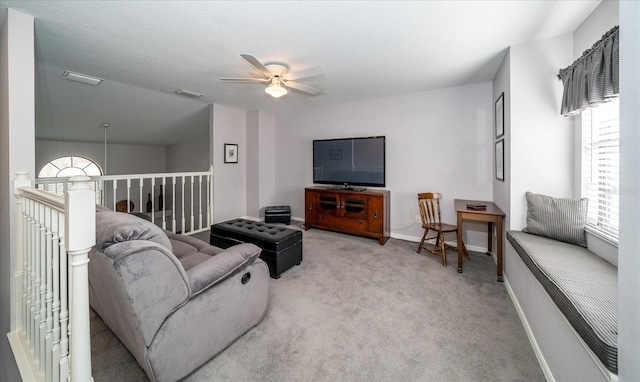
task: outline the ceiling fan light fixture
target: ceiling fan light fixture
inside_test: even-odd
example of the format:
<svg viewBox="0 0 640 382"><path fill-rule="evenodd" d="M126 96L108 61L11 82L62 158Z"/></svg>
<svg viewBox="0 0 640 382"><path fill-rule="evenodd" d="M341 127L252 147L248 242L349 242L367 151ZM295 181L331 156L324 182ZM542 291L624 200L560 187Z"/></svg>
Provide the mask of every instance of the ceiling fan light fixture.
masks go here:
<svg viewBox="0 0 640 382"><path fill-rule="evenodd" d="M265 90L265 94L266 93L275 98L278 98L287 94L289 92L282 86L281 85L281 81L278 76L275 76L272 80L272 81Z"/></svg>

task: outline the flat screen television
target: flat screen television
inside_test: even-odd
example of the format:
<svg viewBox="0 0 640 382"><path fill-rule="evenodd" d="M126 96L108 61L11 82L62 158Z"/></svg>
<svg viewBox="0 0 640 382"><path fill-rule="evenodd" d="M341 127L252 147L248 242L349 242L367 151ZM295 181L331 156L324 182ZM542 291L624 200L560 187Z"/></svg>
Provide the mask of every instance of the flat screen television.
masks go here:
<svg viewBox="0 0 640 382"><path fill-rule="evenodd" d="M354 186L385 187L385 137L381 136L371 137L313 140L313 183L320 184L338 185L349 190Z"/></svg>

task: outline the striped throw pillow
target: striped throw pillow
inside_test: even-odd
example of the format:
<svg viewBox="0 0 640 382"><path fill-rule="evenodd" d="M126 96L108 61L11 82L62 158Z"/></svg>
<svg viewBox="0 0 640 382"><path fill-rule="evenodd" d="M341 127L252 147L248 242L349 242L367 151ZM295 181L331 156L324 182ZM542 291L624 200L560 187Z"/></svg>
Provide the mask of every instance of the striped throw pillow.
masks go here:
<svg viewBox="0 0 640 382"><path fill-rule="evenodd" d="M544 195L526 192L527 210L526 227L522 230L525 232L581 246L586 247L586 237L585 230L587 219L588 198L576 199L568 199L556 198Z"/></svg>

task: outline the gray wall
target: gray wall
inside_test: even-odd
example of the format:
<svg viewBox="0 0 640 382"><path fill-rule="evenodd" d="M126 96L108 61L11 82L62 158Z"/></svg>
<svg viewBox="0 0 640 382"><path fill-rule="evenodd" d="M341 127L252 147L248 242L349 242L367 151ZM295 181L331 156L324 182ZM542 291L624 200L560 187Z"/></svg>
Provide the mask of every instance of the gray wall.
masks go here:
<svg viewBox="0 0 640 382"><path fill-rule="evenodd" d="M207 135L183 142L166 146L166 172L179 172L208 171L210 166L209 155L209 133Z"/></svg>
<svg viewBox="0 0 640 382"><path fill-rule="evenodd" d="M247 165L246 158L247 153L246 136L246 123L247 119L245 111L236 109L221 105L213 104L213 145L212 154L214 170L214 204L213 219L215 223L243 216L247 214L246 203L246 169ZM230 164L224 164L224 143L238 144L238 163Z"/></svg>
<svg viewBox="0 0 640 382"><path fill-rule="evenodd" d="M485 200L492 200L493 113L492 83L484 83L339 105L317 109L276 115L275 147L276 155L276 204L292 205L292 216L304 218L304 188L312 185L312 139L376 136L386 136L386 189L391 190L391 236L417 241L424 231L414 219L418 213L417 192L442 192L443 220L450 222L457 221L452 199L459 198ZM468 245L486 248L486 224L465 223L465 240Z"/></svg>

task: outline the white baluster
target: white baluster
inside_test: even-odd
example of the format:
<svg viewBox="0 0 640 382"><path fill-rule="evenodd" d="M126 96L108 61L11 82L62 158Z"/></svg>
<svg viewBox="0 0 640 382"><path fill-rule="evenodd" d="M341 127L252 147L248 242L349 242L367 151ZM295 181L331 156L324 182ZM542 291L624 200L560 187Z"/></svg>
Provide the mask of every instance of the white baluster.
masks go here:
<svg viewBox="0 0 640 382"><path fill-rule="evenodd" d="M106 206L106 196L104 184L104 180L100 180L98 183L100 192L100 205L102 206Z"/></svg>
<svg viewBox="0 0 640 382"><path fill-rule="evenodd" d="M59 363L60 375L59 381L66 381L68 377L69 363L69 310L68 306L69 292L68 274L69 275L68 257L66 249L65 227L66 216L60 213L58 222L60 241L59 239L60 279L60 297L61 301L60 314L60 359Z"/></svg>
<svg viewBox="0 0 640 382"><path fill-rule="evenodd" d="M126 185L127 187L127 202L126 211L127 213L131 212L130 207L130 199L131 183L131 179L127 179Z"/></svg>
<svg viewBox="0 0 640 382"><path fill-rule="evenodd" d="M46 218L45 213L46 209L45 205L38 203L38 219L40 226L40 246L38 252L40 286L39 289L39 299L40 303L37 323L36 321L38 335L37 344L37 359L39 363L39 368L41 373L44 373L45 363L46 359L45 354L46 318L46 276L47 272L46 267Z"/></svg>
<svg viewBox="0 0 640 382"><path fill-rule="evenodd" d="M144 199L143 198L143 177L139 178L139 212L143 213L143 209L142 208Z"/></svg>
<svg viewBox="0 0 640 382"><path fill-rule="evenodd" d="M154 224L155 222L155 178L151 178L151 198L152 202L151 215L151 220Z"/></svg>
<svg viewBox="0 0 640 382"><path fill-rule="evenodd" d="M186 233L185 218L185 185L186 181L185 177L181 177L181 229L183 233ZM175 181L175 176L174 179Z"/></svg>
<svg viewBox="0 0 640 382"><path fill-rule="evenodd" d="M46 241L46 288L45 301L46 307L45 328L44 343L45 363L44 367L46 380L51 380L51 374L52 366L51 351L53 343L53 337L52 333L53 325L53 257L53 244L51 227L52 227L52 207L45 207L45 223L46 231L45 235Z"/></svg>
<svg viewBox="0 0 640 382"><path fill-rule="evenodd" d="M190 178L191 178L190 199L190 203L191 209L190 207L191 212L190 213L190 232L195 230L194 223L194 201L193 197L194 187L194 178L193 174Z"/></svg>
<svg viewBox="0 0 640 382"><path fill-rule="evenodd" d="M52 211L51 228L52 233L53 281L53 298L52 309L53 317L52 340L51 357L52 355L52 365L51 374L55 381L59 375L60 371L59 363L61 354L60 351L60 336L61 331L60 326L60 292L61 288L60 281L60 246L59 227L60 213L57 211Z"/></svg>
<svg viewBox="0 0 640 382"><path fill-rule="evenodd" d="M25 328L27 341L33 349L33 326L34 308L35 296L34 292L35 276L34 268L35 266L35 254L34 256L35 238L34 234L35 226L35 222L33 218L33 208L34 202L31 200L27 200L27 215L28 219L27 224L28 227L27 232L28 241L27 256L27 274L25 275L28 279L27 300L26 306L27 310L27 327Z"/></svg>
<svg viewBox="0 0 640 382"><path fill-rule="evenodd" d="M34 204L35 213L34 217L35 223L34 229L35 241L34 251L35 263L35 268L34 272L36 276L34 286L34 318L33 325L34 335L32 347L33 347L35 360L38 365L41 361L40 354L40 333L41 311L43 296L41 289L43 275L42 258L40 255L43 251L42 241L43 231L42 233L41 212L41 204Z"/></svg>
<svg viewBox="0 0 640 382"><path fill-rule="evenodd" d="M175 193L176 178L174 175L172 178L172 212L173 210L172 219L172 227L171 231L175 233L177 231L176 226L176 203L175 205L176 199L176 191Z"/></svg>
<svg viewBox="0 0 640 382"><path fill-rule="evenodd" d="M162 228L166 230L166 216L165 212L166 208L165 196L166 192L166 178L162 176L162 183L164 192L163 192L161 196L162 196Z"/></svg>
<svg viewBox="0 0 640 382"><path fill-rule="evenodd" d="M202 211L202 190L203 186L202 182L203 180L203 176L199 174L199 185L198 189L199 195L199 205L198 209L199 213L198 219L199 225L199 229L204 229L203 225L204 225L202 220L203 216Z"/></svg>
<svg viewBox="0 0 640 382"><path fill-rule="evenodd" d="M113 180L112 185L113 183L113 206L112 210L115 211L116 211L117 196L116 193L118 184L117 180Z"/></svg>

